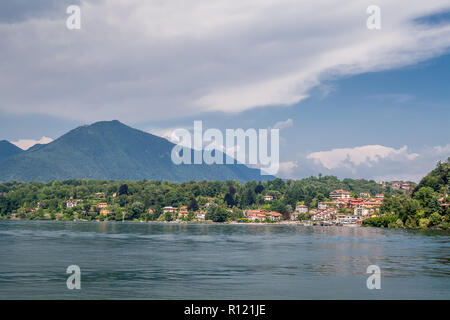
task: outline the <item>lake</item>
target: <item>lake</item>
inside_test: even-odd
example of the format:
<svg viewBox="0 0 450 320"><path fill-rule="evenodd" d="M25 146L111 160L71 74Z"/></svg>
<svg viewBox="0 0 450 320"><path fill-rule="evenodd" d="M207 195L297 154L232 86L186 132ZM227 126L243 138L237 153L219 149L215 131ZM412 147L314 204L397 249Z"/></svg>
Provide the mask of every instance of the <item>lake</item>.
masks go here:
<svg viewBox="0 0 450 320"><path fill-rule="evenodd" d="M418 231L349 227L316 227L269 225L246 225L86 222L25 221L0 221L0 299L215 299L450 299L450 233L442 231ZM81 270L81 290L69 290L66 285L68 265L78 265ZM365 283L369 276L366 272L368 265L377 265L381 270L381 289L369 290Z"/></svg>

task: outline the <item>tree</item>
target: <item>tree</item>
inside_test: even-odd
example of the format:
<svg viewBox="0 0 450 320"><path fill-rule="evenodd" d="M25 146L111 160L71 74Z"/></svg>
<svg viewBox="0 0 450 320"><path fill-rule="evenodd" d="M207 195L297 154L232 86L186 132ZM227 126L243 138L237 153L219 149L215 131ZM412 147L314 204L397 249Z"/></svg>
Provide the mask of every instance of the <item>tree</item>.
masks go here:
<svg viewBox="0 0 450 320"><path fill-rule="evenodd" d="M409 216L414 216L420 209L420 202L414 199L406 199L403 204L403 206L402 210L400 210L399 214L400 218L403 222L407 222L406 221Z"/></svg>
<svg viewBox="0 0 450 320"><path fill-rule="evenodd" d="M144 212L145 208L143 204L144 203L138 202L134 202L131 206L131 217L132 219L137 218Z"/></svg>
<svg viewBox="0 0 450 320"><path fill-rule="evenodd" d="M187 207L188 211L195 211L199 210L199 206L195 198L193 198L190 202Z"/></svg>
<svg viewBox="0 0 450 320"><path fill-rule="evenodd" d="M227 193L224 198L224 202L226 202L227 206L231 208L232 207L235 205L235 201L233 195L229 193Z"/></svg>
<svg viewBox="0 0 450 320"><path fill-rule="evenodd" d="M215 222L223 222L227 221L230 215L230 214L227 209L221 206L217 206L215 207L211 209L213 210L208 210L206 217L207 220L211 220Z"/></svg>
<svg viewBox="0 0 450 320"><path fill-rule="evenodd" d="M434 212L429 216L430 226L437 226L441 224L442 222L442 217L438 212Z"/></svg>
<svg viewBox="0 0 450 320"><path fill-rule="evenodd" d="M126 184L122 184L119 188L118 195L127 195L128 193L128 185Z"/></svg>
<svg viewBox="0 0 450 320"><path fill-rule="evenodd" d="M264 186L260 183L256 186L255 191L256 194L261 194L264 190Z"/></svg>

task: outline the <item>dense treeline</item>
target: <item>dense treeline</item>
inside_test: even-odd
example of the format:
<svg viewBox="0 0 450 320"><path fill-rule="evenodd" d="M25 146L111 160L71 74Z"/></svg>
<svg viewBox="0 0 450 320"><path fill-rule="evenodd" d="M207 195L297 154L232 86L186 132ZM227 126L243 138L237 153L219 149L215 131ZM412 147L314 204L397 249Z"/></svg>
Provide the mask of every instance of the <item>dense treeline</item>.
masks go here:
<svg viewBox="0 0 450 320"><path fill-rule="evenodd" d="M242 184L236 181L208 181L177 183L154 181L122 181L78 180L56 181L45 183L34 182L30 183L13 182L0 184L0 217L7 218L16 213L19 218L30 219L72 219L76 216L88 219L103 219L96 205L99 201L107 203L114 220L131 219L155 220L161 216L163 206L190 206L189 210L195 210L209 202L216 204L214 211L214 220L220 221L226 219L225 212L233 212L237 217L241 216L242 210L264 206L268 209L282 213L291 212L298 202L302 202L310 208L316 207L318 202L328 200L329 193L336 189L343 189L351 191L356 196L363 191L371 194L384 193L388 195L398 192L382 186L374 181L346 179L340 180L333 176L322 176L312 177L300 180L288 180L276 179L266 182L249 182ZM83 200L74 208L66 208L66 202L70 199L79 199ZM274 195L274 200L269 204L263 200L266 194ZM233 210L224 210L224 208L233 208ZM154 213L149 213L148 209L152 209Z"/></svg>
<svg viewBox="0 0 450 320"><path fill-rule="evenodd" d="M399 195L386 198L380 209L382 216L369 219L363 221L363 225L367 226L386 227L409 228L413 229L417 228L440 227L446 229L450 228L450 213L449 209L450 197L448 196L450 172L450 158L445 162L439 162L434 170L424 177L414 190L411 196L405 195Z"/></svg>

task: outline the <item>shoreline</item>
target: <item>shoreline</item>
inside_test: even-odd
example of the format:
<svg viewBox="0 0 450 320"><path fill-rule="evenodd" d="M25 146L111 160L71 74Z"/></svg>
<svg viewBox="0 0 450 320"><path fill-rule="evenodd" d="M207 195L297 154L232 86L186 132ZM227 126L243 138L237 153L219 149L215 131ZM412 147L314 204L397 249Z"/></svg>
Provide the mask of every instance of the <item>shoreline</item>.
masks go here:
<svg viewBox="0 0 450 320"><path fill-rule="evenodd" d="M8 219L0 219L0 221L35 221L58 222L83 222L88 223L92 222L97 223L118 223L149 224L165 224L186 225L190 224L195 225L246 225L253 226L262 225L291 226L314 227L334 227L357 228L391 229L393 230L398 229L402 230L425 231L450 231L450 230L438 227L426 228L394 228L370 226L363 226L360 224L341 224L343 225L326 223L322 224L318 223L314 224L309 222L292 221L272 222L240 222L234 221L224 222L202 221L137 221L127 220L123 221L107 220L102 221L100 220L67 220L45 219L30 219L10 218Z"/></svg>
<svg viewBox="0 0 450 320"><path fill-rule="evenodd" d="M101 223L99 222L120 223L147 223L170 224L188 224L229 225L277 225L300 226L333 226L340 227L344 226L349 227L362 227L358 224L349 224L345 225L329 224L329 223L321 225L319 224L313 224L309 222L292 221L270 222L245 222L229 221L225 222L203 221L159 221L155 220L149 221L124 220L126 221L106 220L85 220L81 219L67 220L45 219L29 219L12 218L4 219L2 221L44 221L67 222L94 222Z"/></svg>

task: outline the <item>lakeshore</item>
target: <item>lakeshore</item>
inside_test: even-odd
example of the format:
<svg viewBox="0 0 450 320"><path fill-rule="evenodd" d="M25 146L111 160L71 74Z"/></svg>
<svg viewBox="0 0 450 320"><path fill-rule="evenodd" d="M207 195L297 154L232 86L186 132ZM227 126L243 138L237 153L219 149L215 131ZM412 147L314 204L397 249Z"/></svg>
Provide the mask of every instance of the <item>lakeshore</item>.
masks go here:
<svg viewBox="0 0 450 320"><path fill-rule="evenodd" d="M0 219L79 221L150 221L188 223L261 223L268 224L277 223L325 226L367 226L391 228L420 229L450 229L450 217L447 175L449 163L441 163L417 185L411 182L381 182L346 179L342 181L332 176L312 177L300 180L283 180L278 178L264 182L251 181L243 183L236 181L191 181L183 183L176 183L157 181L124 181L78 180L54 181L47 183L24 183L20 182L0 183Z"/></svg>

